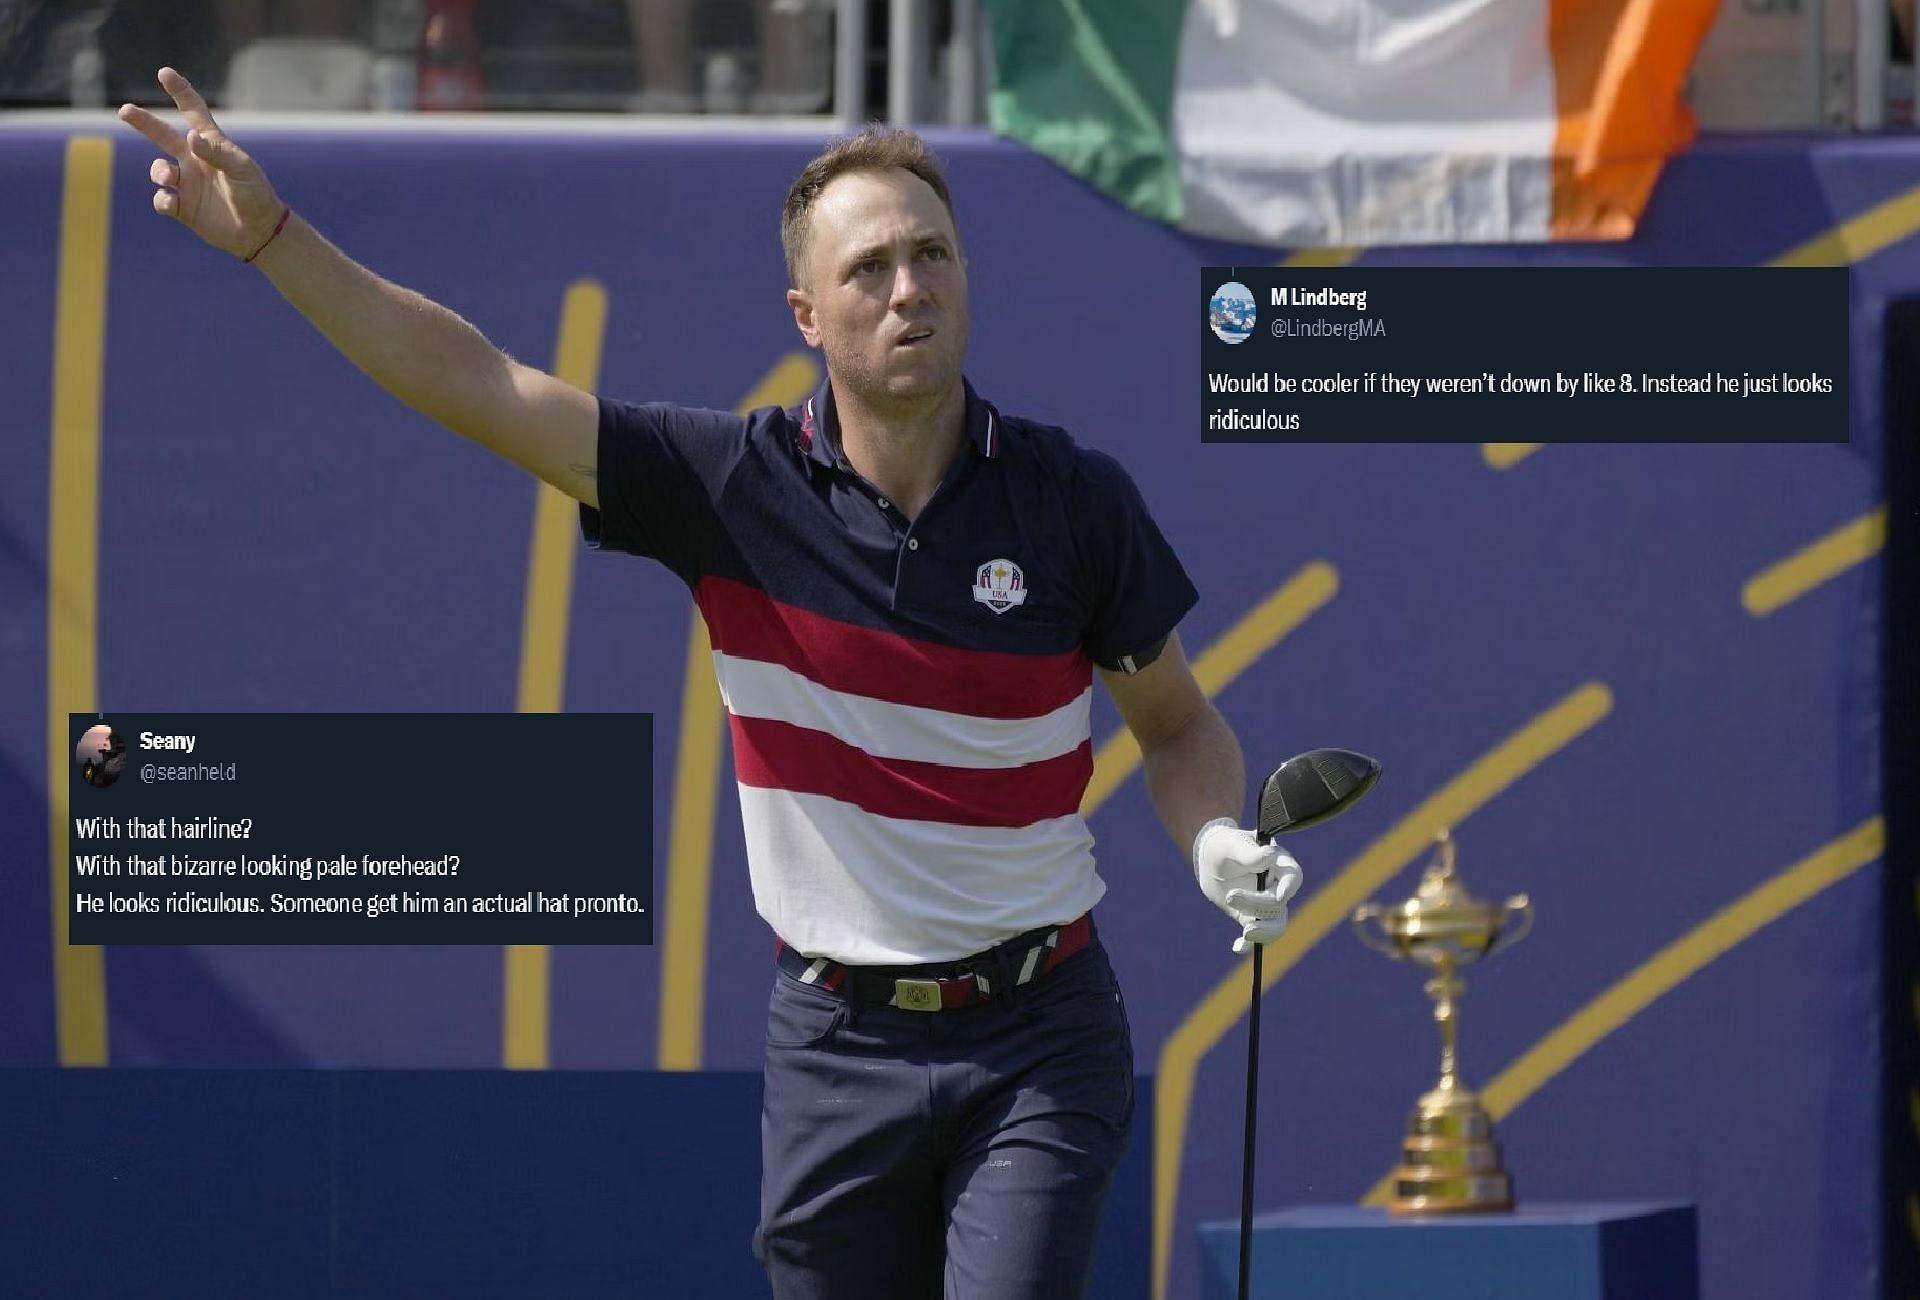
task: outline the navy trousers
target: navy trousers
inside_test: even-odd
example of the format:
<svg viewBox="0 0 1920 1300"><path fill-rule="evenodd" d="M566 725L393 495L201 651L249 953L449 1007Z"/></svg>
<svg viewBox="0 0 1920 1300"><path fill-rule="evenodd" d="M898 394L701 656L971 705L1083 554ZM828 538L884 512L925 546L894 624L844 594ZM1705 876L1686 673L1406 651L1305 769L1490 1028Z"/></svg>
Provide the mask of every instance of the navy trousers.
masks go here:
<svg viewBox="0 0 1920 1300"><path fill-rule="evenodd" d="M1011 972L992 986L1008 994L975 1006L929 1013L858 1004L779 971L771 996L766 1046L762 1213L753 1244L778 1300L1062 1300L1085 1295L1106 1190L1126 1144L1134 1107L1132 1049L1125 1009L1105 952L1096 940L1030 985L1013 987Z"/></svg>

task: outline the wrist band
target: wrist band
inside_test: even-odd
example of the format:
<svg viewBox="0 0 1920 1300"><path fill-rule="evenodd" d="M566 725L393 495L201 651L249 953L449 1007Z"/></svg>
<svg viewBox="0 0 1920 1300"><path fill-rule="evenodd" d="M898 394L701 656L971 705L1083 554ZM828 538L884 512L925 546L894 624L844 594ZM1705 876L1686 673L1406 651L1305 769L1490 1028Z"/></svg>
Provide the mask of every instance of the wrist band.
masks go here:
<svg viewBox="0 0 1920 1300"><path fill-rule="evenodd" d="M268 236L253 253L244 259L245 263L250 264L273 242L282 231L291 215L291 205L284 205L282 213L272 232Z"/></svg>

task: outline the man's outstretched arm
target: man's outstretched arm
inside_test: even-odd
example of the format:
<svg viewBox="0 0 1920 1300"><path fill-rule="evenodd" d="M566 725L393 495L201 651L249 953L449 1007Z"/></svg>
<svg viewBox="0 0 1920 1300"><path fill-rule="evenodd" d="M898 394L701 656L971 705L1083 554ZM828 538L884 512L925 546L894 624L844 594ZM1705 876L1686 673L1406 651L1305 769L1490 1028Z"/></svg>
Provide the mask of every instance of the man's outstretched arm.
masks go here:
<svg viewBox="0 0 1920 1300"><path fill-rule="evenodd" d="M255 162L220 130L202 98L185 77L168 67L158 78L186 120L186 134L147 109L125 104L119 116L169 156L151 164L155 211L181 222L206 242L243 259L251 256L280 292L356 366L408 405L516 463L578 500L598 507L597 466L598 403L592 395L507 356L457 314L373 273L341 252L295 214L280 225L286 207Z"/></svg>

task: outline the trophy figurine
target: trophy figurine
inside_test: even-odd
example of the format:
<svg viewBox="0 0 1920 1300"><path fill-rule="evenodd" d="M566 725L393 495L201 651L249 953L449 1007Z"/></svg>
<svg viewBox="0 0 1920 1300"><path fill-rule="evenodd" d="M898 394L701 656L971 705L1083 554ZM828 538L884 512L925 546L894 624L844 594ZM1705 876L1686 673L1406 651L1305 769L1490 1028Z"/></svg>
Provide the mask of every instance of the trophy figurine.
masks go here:
<svg viewBox="0 0 1920 1300"><path fill-rule="evenodd" d="M1355 911L1351 921L1363 943L1396 959L1416 963L1431 972L1424 991L1434 1000L1442 1047L1439 1083L1418 1099L1403 1146L1402 1161L1394 1173L1390 1211L1401 1214L1509 1210L1514 1205L1510 1177L1504 1169L1490 1119L1474 1094L1459 1082L1456 1051L1456 1001L1465 988L1458 969L1479 962L1499 948L1518 942L1532 925L1532 907L1524 894L1498 904L1473 899L1455 877L1455 847L1445 828L1436 836L1437 856L1426 867L1415 895L1394 907L1366 904Z"/></svg>

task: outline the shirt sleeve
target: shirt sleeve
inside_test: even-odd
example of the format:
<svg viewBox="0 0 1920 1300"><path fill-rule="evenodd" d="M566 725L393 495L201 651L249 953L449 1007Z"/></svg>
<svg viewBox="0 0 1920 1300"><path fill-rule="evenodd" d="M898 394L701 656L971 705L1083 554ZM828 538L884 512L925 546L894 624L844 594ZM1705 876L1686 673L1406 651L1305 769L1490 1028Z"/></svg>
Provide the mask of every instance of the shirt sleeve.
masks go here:
<svg viewBox="0 0 1920 1300"><path fill-rule="evenodd" d="M1072 495L1072 514L1082 556L1090 577L1090 616L1083 643L1093 663L1113 671L1135 672L1156 657L1175 627L1198 600L1198 593L1169 543L1156 525L1129 474L1108 455L1081 448Z"/></svg>
<svg viewBox="0 0 1920 1300"><path fill-rule="evenodd" d="M663 403L633 404L601 399L597 452L599 508L580 506L581 528L588 546L658 559L690 585L708 570L720 527L717 506L726 483L746 452L750 420L727 412L682 407Z"/></svg>

